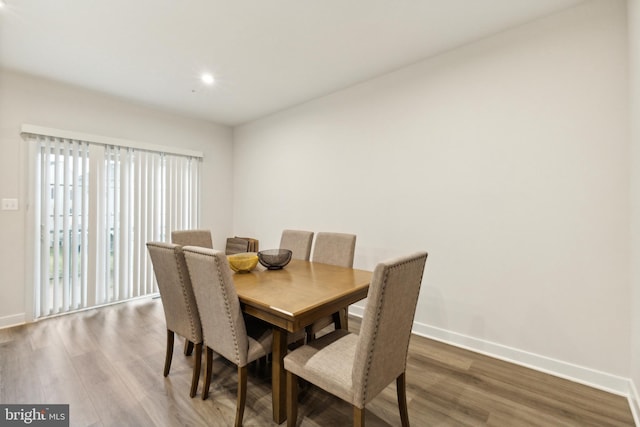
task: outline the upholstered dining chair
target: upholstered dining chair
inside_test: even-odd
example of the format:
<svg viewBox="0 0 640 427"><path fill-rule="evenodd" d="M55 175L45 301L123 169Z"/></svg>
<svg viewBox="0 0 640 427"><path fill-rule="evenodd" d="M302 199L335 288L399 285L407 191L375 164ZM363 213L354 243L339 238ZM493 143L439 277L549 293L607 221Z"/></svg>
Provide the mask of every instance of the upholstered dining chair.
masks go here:
<svg viewBox="0 0 640 427"><path fill-rule="evenodd" d="M171 232L171 237L172 243L178 244L182 246L198 246L208 248L213 248L213 241L211 231L204 229L189 229L187 230L175 230Z"/></svg>
<svg viewBox="0 0 640 427"><path fill-rule="evenodd" d="M322 232L317 232L315 240L315 244L313 252L312 261L345 267L353 267L356 239L356 235L344 233Z"/></svg>
<svg viewBox="0 0 640 427"><path fill-rule="evenodd" d="M324 232L318 232L316 235L312 259L313 262L323 263L352 268L353 267L356 239L356 235L344 233ZM333 323L336 329L341 328L347 329L348 325L348 307L344 307L338 312L330 316L321 319L306 328L307 338L312 340L318 332Z"/></svg>
<svg viewBox="0 0 640 427"><path fill-rule="evenodd" d="M365 406L391 382L396 379L398 404L402 426L409 427L409 422L406 398L406 362L409 343L419 292L427 256L426 251L417 253L380 263L375 268L369 289L359 335L340 329L323 336L289 353L284 359L284 366L287 372L287 426L295 426L297 417L297 381L299 377L350 403L353 407L353 426L364 426Z"/></svg>
<svg viewBox="0 0 640 427"><path fill-rule="evenodd" d="M213 241L211 231L206 229L188 229L184 230L175 230L171 232L171 237L172 243L184 246L197 246L209 248L213 248ZM184 354L189 357L192 353L194 348L194 343L185 338L184 349Z"/></svg>
<svg viewBox="0 0 640 427"><path fill-rule="evenodd" d="M290 230L286 229L282 232L280 244L280 249L288 249L292 251L292 258L302 260L309 261L310 257L314 232L299 230Z"/></svg>
<svg viewBox="0 0 640 427"><path fill-rule="evenodd" d="M272 344L272 333L269 325L249 316L243 316L226 255L220 251L198 247L188 246L183 249L196 300L201 317L206 357L205 381L202 396L203 400L207 398L211 380L213 355L214 351L237 366L238 376L237 403L235 425L240 426L242 422L246 400L247 378L247 365L271 352Z"/></svg>
<svg viewBox="0 0 640 427"><path fill-rule="evenodd" d="M181 245L159 242L148 242L147 247L150 255L164 310L167 330L167 340L164 373L165 378L169 373L172 360L174 341L174 333L182 336L189 342L195 344L195 357L193 369L190 396L194 397L197 391L200 374L203 339L200 318L190 278L185 261Z"/></svg>

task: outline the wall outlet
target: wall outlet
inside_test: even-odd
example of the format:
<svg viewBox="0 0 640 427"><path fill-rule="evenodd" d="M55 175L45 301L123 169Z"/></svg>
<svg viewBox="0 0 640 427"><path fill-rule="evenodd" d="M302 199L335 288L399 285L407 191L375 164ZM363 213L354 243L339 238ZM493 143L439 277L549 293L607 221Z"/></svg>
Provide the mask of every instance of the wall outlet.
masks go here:
<svg viewBox="0 0 640 427"><path fill-rule="evenodd" d="M18 199L2 199L1 202L1 209L4 210L18 210Z"/></svg>

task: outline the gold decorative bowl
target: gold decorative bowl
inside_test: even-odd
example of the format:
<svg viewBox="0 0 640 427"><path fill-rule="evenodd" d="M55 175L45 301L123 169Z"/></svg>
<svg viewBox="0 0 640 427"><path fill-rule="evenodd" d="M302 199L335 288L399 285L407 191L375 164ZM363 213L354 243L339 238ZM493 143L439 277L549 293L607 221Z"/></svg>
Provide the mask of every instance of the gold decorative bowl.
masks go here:
<svg viewBox="0 0 640 427"><path fill-rule="evenodd" d="M258 256L254 253L240 253L227 256L230 267L232 270L238 273L246 273L252 270L257 266L258 262Z"/></svg>

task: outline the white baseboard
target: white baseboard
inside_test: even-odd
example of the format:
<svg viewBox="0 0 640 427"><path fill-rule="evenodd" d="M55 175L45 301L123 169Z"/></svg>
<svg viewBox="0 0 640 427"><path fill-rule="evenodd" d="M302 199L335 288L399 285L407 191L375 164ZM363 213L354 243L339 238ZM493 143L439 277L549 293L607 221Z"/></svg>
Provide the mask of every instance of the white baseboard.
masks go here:
<svg viewBox="0 0 640 427"><path fill-rule="evenodd" d="M549 374L615 394L625 396L631 400L633 393L631 379L610 374L559 360L465 335L417 322L414 322L412 333L482 354ZM348 312L361 318L364 311L362 307L351 305ZM635 396L636 409L638 404L638 395L636 391Z"/></svg>
<svg viewBox="0 0 640 427"><path fill-rule="evenodd" d="M0 329L6 328L19 325L26 323L26 318L25 313L21 313L15 315L0 317Z"/></svg>
<svg viewBox="0 0 640 427"><path fill-rule="evenodd" d="M625 378L544 356L499 344L467 336L462 334L415 322L413 332L417 334L493 357L553 375L619 395L630 396L630 380Z"/></svg>

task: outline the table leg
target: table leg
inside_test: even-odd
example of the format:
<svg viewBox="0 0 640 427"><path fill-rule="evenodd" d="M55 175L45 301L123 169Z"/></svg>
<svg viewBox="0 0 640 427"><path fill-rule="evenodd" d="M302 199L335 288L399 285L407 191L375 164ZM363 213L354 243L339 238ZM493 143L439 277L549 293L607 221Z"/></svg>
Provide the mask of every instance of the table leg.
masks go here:
<svg viewBox="0 0 640 427"><path fill-rule="evenodd" d="M274 326L273 333L272 364L272 391L273 417L274 421L279 424L283 423L286 419L286 377L284 367L283 360L287 353L287 331Z"/></svg>
<svg viewBox="0 0 640 427"><path fill-rule="evenodd" d="M348 308L342 308L337 312L332 314L333 321L336 328L337 329L341 329L348 330L348 311L347 313Z"/></svg>

